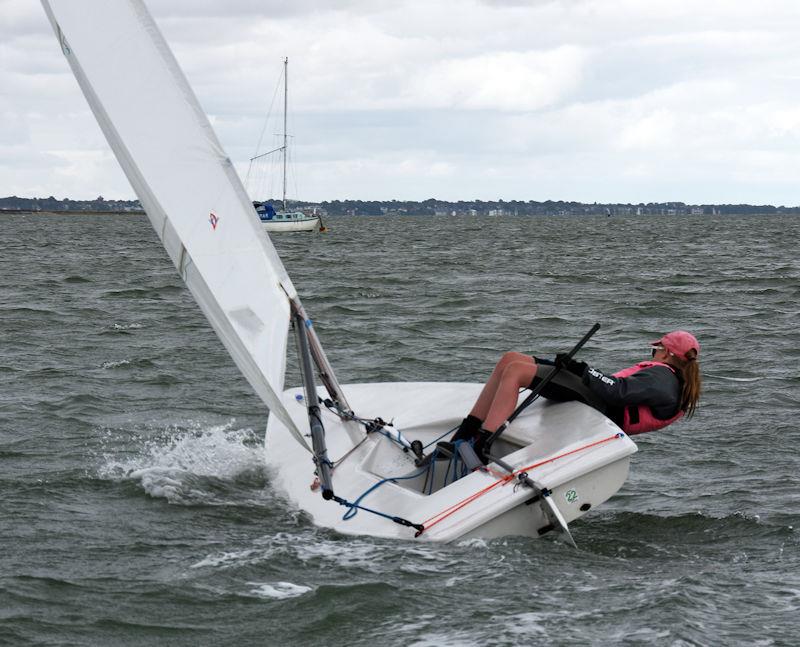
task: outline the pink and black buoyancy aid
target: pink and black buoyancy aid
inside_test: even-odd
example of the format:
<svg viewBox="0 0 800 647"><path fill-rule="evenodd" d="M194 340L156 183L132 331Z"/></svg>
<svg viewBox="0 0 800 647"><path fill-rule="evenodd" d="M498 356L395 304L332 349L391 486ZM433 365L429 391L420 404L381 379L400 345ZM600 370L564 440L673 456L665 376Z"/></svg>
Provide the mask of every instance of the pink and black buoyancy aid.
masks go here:
<svg viewBox="0 0 800 647"><path fill-rule="evenodd" d="M632 435L653 431L664 428L683 417L684 411L679 409L676 415L668 419L656 418L648 405L629 405L624 408L623 424L622 428L625 433ZM642 370L655 366L663 366L668 368L677 375L676 369L668 364L660 362L643 361L613 374L616 378L626 378Z"/></svg>

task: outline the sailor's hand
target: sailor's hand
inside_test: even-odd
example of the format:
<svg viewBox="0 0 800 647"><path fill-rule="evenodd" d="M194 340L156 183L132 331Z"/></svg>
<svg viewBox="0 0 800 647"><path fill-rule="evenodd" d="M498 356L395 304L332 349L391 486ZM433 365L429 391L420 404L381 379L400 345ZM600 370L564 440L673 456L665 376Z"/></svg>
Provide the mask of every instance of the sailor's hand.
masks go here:
<svg viewBox="0 0 800 647"><path fill-rule="evenodd" d="M580 377L582 377L588 366L585 362L575 360L569 357L567 353L558 353L555 361L556 365Z"/></svg>

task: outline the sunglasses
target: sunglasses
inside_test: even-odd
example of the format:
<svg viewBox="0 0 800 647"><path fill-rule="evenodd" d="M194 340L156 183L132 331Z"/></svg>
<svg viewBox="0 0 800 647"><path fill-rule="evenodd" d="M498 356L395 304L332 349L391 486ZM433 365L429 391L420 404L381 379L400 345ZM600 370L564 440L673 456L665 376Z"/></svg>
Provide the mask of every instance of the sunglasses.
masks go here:
<svg viewBox="0 0 800 647"><path fill-rule="evenodd" d="M657 345L652 347L651 351L653 359L655 357L657 353L666 351L665 347L662 345Z"/></svg>

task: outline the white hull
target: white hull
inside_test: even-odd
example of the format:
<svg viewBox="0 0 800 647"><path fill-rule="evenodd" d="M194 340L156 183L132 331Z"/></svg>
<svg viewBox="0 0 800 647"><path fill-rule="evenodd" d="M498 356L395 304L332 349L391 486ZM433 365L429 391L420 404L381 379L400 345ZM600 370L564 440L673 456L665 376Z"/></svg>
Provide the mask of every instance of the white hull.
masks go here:
<svg viewBox="0 0 800 647"><path fill-rule="evenodd" d="M579 403L552 404L541 399L517 418L494 448L515 470L524 467L535 483L552 490L552 499L567 522L576 519L614 495L627 478L630 457L636 450L635 444L615 425L592 408ZM549 522L539 503L528 505L534 491L513 481L503 481L505 471L491 463L487 472L476 471L430 494L423 493L423 475L411 480L384 483L360 502L364 506L426 526L419 540L445 542L474 537L488 538L512 535L536 537ZM383 383L348 385L342 387L350 404L360 417L378 417L392 421L410 442L417 439L427 444L458 424L475 400L482 385L449 383ZM311 454L299 446L276 417L270 416L266 438L266 458L274 483L293 503L311 515L315 524L347 534L413 539L416 531L362 510L348 520L341 519L348 508L323 499L319 491L311 488L314 478ZM385 477L418 473L414 457L381 434L373 434L333 471L333 487L335 494L352 502ZM335 463L353 447L349 434L364 436L362 426L347 431L336 416L322 409L329 457ZM300 389L286 390L283 403L301 431L309 429L305 405L295 399ZM440 482L447 462L438 462L436 482Z"/></svg>
<svg viewBox="0 0 800 647"><path fill-rule="evenodd" d="M318 230L320 225L320 219L316 216L302 220L289 220L279 221L275 220L269 221L261 221L263 229L269 232L291 232L314 231Z"/></svg>

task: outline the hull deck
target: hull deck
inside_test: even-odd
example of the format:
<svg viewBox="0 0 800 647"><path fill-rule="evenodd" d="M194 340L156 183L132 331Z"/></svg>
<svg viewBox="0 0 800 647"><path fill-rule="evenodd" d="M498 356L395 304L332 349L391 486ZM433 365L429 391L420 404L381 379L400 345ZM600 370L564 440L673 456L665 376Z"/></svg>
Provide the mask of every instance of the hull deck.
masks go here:
<svg viewBox="0 0 800 647"><path fill-rule="evenodd" d="M361 505L426 526L419 539L447 542L470 537L489 538L510 535L538 536L549 521L539 504L529 504L534 492L492 462L486 471L476 471L444 486L445 461L436 463L437 474L424 473L414 464L414 456L381 434L373 434L354 450L352 438L364 438L363 426L352 424L349 431L334 414L322 409L329 459L334 462L333 487L335 494L353 503L373 487L360 501ZM637 447L616 425L590 407L576 402L557 404L540 399L517 418L493 450L515 469L523 469L538 484L552 490L552 499L568 523L611 497L626 480L630 457ZM355 413L362 418L380 417L391 422L410 441L419 440L431 450L437 439L457 425L476 398L482 385L454 383L380 383L342 386ZM266 459L276 485L293 503L310 514L316 524L345 533L412 539L416 531L362 510L343 520L348 508L323 499L318 490L311 489L314 481L312 455L300 446L277 419L271 416L267 427ZM300 429L308 431L308 420L301 389L290 389L283 394L285 405ZM393 476L396 480L375 485Z"/></svg>

